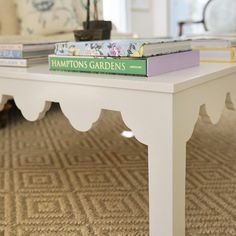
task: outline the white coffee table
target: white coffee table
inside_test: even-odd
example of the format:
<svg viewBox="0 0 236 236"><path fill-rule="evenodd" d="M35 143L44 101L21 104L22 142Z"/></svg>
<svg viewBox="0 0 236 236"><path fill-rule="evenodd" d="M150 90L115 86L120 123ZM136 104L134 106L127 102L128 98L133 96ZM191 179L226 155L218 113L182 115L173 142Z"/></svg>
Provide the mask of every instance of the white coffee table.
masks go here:
<svg viewBox="0 0 236 236"><path fill-rule="evenodd" d="M36 66L28 69L12 68L0 68L0 103L4 104L9 96L13 96L17 105L21 110L26 119L33 121L43 117L50 106L50 102L59 102L63 112L70 121L73 127L81 131L87 131L98 118L102 108L107 109L121 111L124 121L132 130L139 141L148 145L149 181L150 236L185 236L185 183L186 161L186 142L191 137L195 123L198 117L200 106L206 103L206 110L213 123L217 122L225 105L226 94L230 93L232 101L236 101L236 64L203 64L197 67L149 78L125 76L73 73L49 72L46 65Z"/></svg>

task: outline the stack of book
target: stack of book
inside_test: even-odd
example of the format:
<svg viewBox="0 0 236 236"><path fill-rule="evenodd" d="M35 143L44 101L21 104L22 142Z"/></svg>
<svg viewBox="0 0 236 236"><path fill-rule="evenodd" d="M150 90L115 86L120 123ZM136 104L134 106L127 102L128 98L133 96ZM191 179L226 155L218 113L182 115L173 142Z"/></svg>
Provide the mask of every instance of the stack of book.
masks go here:
<svg viewBox="0 0 236 236"><path fill-rule="evenodd" d="M155 39L133 39L131 40L107 40L83 42L77 42L57 43L56 45L55 54L49 56L49 66L50 70L101 73L151 76L195 66L199 65L199 52L191 49L191 40L172 40L162 41Z"/></svg>
<svg viewBox="0 0 236 236"><path fill-rule="evenodd" d="M192 41L192 46L193 50L199 50L200 52L200 61L203 62L223 62L229 63L236 62L236 37L230 37L232 38L226 37L221 37L217 38L208 38L196 39Z"/></svg>
<svg viewBox="0 0 236 236"><path fill-rule="evenodd" d="M42 40L36 39L32 39L17 37L10 37L8 38L1 38L0 41L0 66L21 67L27 67L29 66L48 62L48 55L53 53L55 49L55 45L56 41L48 40L44 39Z"/></svg>

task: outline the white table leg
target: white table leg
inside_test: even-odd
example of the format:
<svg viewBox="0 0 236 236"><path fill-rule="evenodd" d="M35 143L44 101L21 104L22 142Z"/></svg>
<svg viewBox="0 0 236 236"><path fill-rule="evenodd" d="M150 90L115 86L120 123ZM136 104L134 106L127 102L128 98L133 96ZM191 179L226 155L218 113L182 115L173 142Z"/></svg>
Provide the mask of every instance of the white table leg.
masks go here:
<svg viewBox="0 0 236 236"><path fill-rule="evenodd" d="M200 102L196 99L192 99L190 103L186 96L187 92L176 95L169 100L162 98L162 102L165 106L161 108L161 104L154 115L152 114L157 122L150 122L153 127L153 132L147 140L148 148L149 182L149 208L150 236L185 236L185 193L186 171L186 142L191 136L196 122L199 115Z"/></svg>
<svg viewBox="0 0 236 236"><path fill-rule="evenodd" d="M141 102L131 105L132 109L125 109L122 115L126 123L134 132L136 138L140 141L148 145L149 186L149 216L150 236L185 236L185 187L186 165L186 142L192 134L193 128L199 113L199 105L193 106L185 97L180 94L174 96L167 94L151 94L149 98L146 94L146 99L133 99Z"/></svg>
<svg viewBox="0 0 236 236"><path fill-rule="evenodd" d="M149 212L150 232L150 236L185 236L185 189L186 155L186 143L179 140L178 137L172 139L164 136L163 134L163 141L159 140L159 143L153 142L148 148L149 176Z"/></svg>

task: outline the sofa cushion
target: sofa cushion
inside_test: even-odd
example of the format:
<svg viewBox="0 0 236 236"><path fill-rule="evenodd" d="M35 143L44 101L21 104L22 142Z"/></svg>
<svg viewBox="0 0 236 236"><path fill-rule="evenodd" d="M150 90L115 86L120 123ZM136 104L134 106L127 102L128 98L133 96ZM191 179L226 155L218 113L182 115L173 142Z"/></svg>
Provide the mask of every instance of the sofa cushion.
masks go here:
<svg viewBox="0 0 236 236"><path fill-rule="evenodd" d="M22 2L26 0L0 0L1 7L0 10L0 35L4 35L19 34L20 32L20 27L17 14L16 11L15 2ZM76 11L77 22L78 24L77 29L81 28L82 26L82 22L86 20L86 12L85 7L84 7L87 0L71 0L73 1L73 5ZM99 19L103 19L102 14L103 16L102 9L102 5L103 1L102 0L98 0ZM93 14L93 8L91 5L91 17L92 21L94 19ZM64 0L67 2L67 6L68 5L70 1L68 1ZM36 19L31 19L31 23Z"/></svg>
<svg viewBox="0 0 236 236"><path fill-rule="evenodd" d="M74 4L73 0L24 0L18 1L16 0L17 11L18 17L20 21L20 33L23 35L29 35L33 34L40 35L46 35L53 34L61 32L68 32L72 31L77 28L79 28L79 24L76 12L75 4Z"/></svg>
<svg viewBox="0 0 236 236"><path fill-rule="evenodd" d="M0 6L1 4L0 11L0 34L3 35L7 35L18 34L19 32L19 28L17 22L16 10L15 7L14 0L0 0Z"/></svg>

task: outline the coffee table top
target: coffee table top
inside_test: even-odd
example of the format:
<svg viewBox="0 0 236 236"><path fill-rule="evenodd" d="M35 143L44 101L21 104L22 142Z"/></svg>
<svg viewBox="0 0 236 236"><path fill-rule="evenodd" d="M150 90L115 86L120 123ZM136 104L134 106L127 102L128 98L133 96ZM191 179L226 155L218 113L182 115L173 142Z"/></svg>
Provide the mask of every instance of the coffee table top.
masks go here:
<svg viewBox="0 0 236 236"><path fill-rule="evenodd" d="M164 74L159 76L150 77L126 76L122 75L100 74L69 72L56 72L48 70L48 65L39 65L28 68L20 68L0 67L0 78L6 78L27 80L36 81L46 81L58 83L66 83L80 85L97 86L101 87L116 88L157 92L170 93L175 93L197 85L229 75L236 72L236 63L203 63L198 67L194 67L187 69Z"/></svg>

